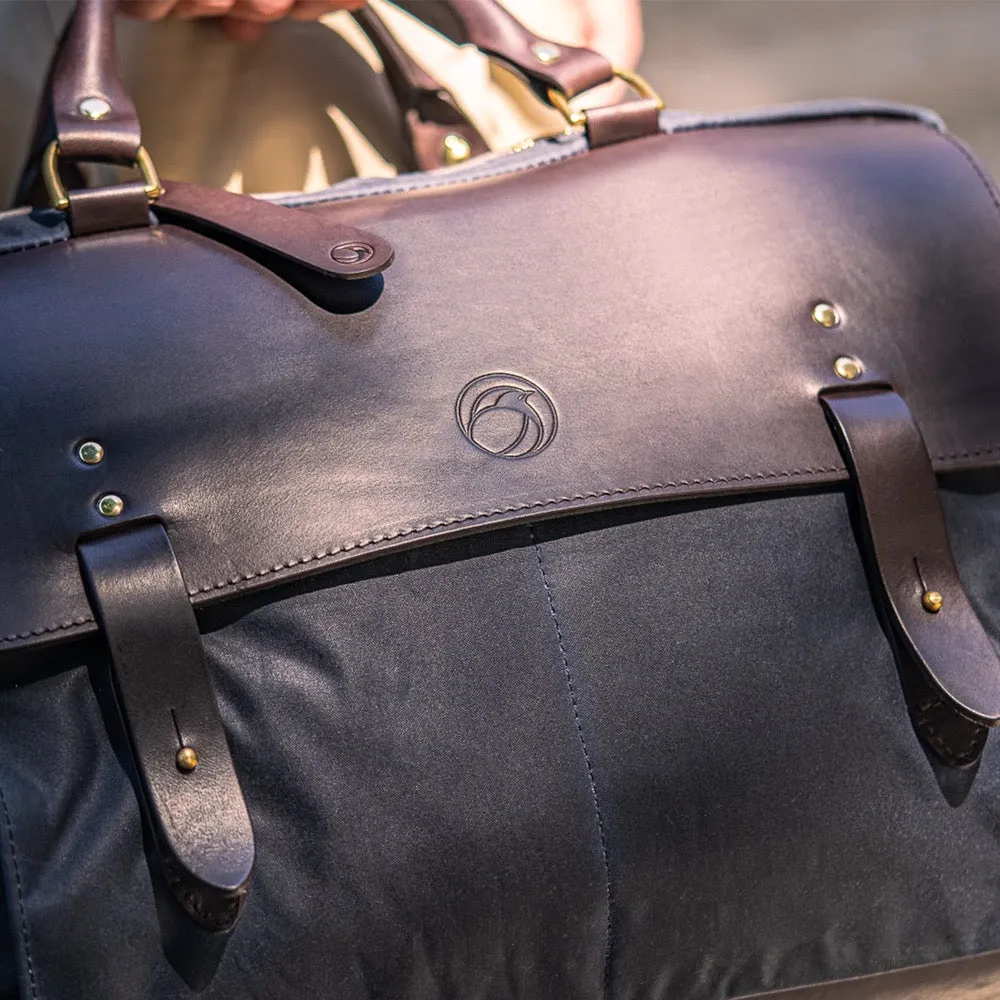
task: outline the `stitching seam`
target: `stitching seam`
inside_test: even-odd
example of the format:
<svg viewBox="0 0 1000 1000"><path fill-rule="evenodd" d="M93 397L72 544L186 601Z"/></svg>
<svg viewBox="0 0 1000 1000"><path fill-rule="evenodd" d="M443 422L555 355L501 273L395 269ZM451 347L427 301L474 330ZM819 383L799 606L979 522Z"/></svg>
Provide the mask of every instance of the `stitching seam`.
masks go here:
<svg viewBox="0 0 1000 1000"><path fill-rule="evenodd" d="M392 532L360 539L297 558L291 558L283 563L213 583L188 588L189 596L234 588L243 583L312 562L321 562L347 552L403 537L474 520L552 506L560 506L590 499L598 499L693 486L788 479L845 472L845 466L837 465L823 468L810 468L674 481L598 490L551 498L458 515L454 517L411 526ZM0 643L10 643L90 624L95 620L92 616L82 616L73 620L0 637ZM944 453L934 456L939 462L996 454L1000 446L988 446L961 452Z"/></svg>
<svg viewBox="0 0 1000 1000"><path fill-rule="evenodd" d="M1000 199L993 184L973 155L956 137L945 131L942 136L952 147L958 151L971 166L986 189L996 209L1000 212Z"/></svg>
<svg viewBox="0 0 1000 1000"><path fill-rule="evenodd" d="M575 687L562 632L556 612L552 593L545 571L540 549L534 527L529 524L528 531L533 545L542 583L547 597L548 607L554 626L572 707L573 715L585 762L597 821L605 877L607 913L606 940L603 985L604 996L609 995L612 949L612 890L606 831L600 806L592 764L581 721Z"/></svg>
<svg viewBox="0 0 1000 1000"><path fill-rule="evenodd" d="M846 471L842 465L823 468L797 469L779 472L746 474L737 476L673 481L607 489L544 499L458 515L453 517L414 525L391 532L360 539L318 552L289 560L283 563L214 583L189 588L190 595L225 589L305 563L322 561L342 553L407 536L474 520L552 506L561 506L583 500L629 495L659 490L701 485L715 485L728 483L798 478Z"/></svg>
<svg viewBox="0 0 1000 1000"><path fill-rule="evenodd" d="M411 193L419 191L430 191L465 185L505 176L510 176L557 163L561 163L590 152L589 147L575 150L564 150L549 157L518 165L504 167L491 171L459 177L428 181L419 181L409 185L361 190L337 195L327 199L305 200L282 199L276 203L289 207L311 207L364 198Z"/></svg>
<svg viewBox="0 0 1000 1000"><path fill-rule="evenodd" d="M20 931L28 974L32 1000L38 1000L38 994L28 935L26 918L23 900L22 886L11 818L2 789L0 789L0 806L3 812L10 848L13 872L15 881L16 895L20 919Z"/></svg>

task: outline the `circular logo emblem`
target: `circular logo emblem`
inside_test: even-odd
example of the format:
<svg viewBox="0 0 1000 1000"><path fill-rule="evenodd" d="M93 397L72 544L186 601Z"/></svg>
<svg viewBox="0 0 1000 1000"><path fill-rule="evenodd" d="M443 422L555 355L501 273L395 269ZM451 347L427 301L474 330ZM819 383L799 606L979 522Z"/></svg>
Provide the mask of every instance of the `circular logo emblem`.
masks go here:
<svg viewBox="0 0 1000 1000"><path fill-rule="evenodd" d="M477 378L466 385L456 400L456 420L465 437L477 448L491 455L504 458L525 458L539 453L551 443L559 426L554 403L541 388L527 379L507 373L491 373Z"/></svg>
<svg viewBox="0 0 1000 1000"><path fill-rule="evenodd" d="M347 242L335 245L331 251L331 258L338 263L345 265L354 265L363 263L371 259L374 255L374 248L367 243L359 242Z"/></svg>

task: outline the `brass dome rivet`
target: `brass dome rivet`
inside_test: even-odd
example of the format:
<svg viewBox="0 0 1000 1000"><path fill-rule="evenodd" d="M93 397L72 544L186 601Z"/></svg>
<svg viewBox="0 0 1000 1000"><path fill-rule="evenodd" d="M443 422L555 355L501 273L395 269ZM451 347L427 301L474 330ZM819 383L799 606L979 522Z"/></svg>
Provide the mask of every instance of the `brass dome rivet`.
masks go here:
<svg viewBox="0 0 1000 1000"><path fill-rule="evenodd" d="M124 510L124 503L121 497L114 494L108 494L101 497L97 503L97 509L103 516L111 518L121 515Z"/></svg>
<svg viewBox="0 0 1000 1000"><path fill-rule="evenodd" d="M81 462L88 465L97 465L102 461L105 455L105 451L103 447L100 443L93 441L87 441L79 445L77 450L77 454Z"/></svg>
<svg viewBox="0 0 1000 1000"><path fill-rule="evenodd" d="M834 363L834 371L840 377L848 381L857 379L863 372L863 368L858 360L845 356L836 359Z"/></svg>
<svg viewBox="0 0 1000 1000"><path fill-rule="evenodd" d="M532 53L538 61L544 65L550 65L556 62L561 58L562 54L560 47L550 42L540 41L535 41L530 47Z"/></svg>
<svg viewBox="0 0 1000 1000"><path fill-rule="evenodd" d="M470 144L463 136L453 133L446 135L443 141L443 153L445 161L448 165L454 165L463 162L469 158L471 154L471 148Z"/></svg>
<svg viewBox="0 0 1000 1000"><path fill-rule="evenodd" d="M922 605L927 612L935 614L939 612L943 606L943 597L941 593L936 591L925 591L922 596Z"/></svg>
<svg viewBox="0 0 1000 1000"><path fill-rule="evenodd" d="M814 322L827 329L833 328L839 325L840 321L840 316L838 310L831 304L827 302L819 302L814 307L811 314Z"/></svg>
<svg viewBox="0 0 1000 1000"><path fill-rule="evenodd" d="M100 121L109 115L111 111L111 106L108 101L100 97L93 96L82 99L78 106L78 110L81 115L86 118L93 121Z"/></svg>
<svg viewBox="0 0 1000 1000"><path fill-rule="evenodd" d="M184 773L192 773L197 767L199 762L196 751L191 746L183 746L178 751L176 755L176 765L179 770Z"/></svg>

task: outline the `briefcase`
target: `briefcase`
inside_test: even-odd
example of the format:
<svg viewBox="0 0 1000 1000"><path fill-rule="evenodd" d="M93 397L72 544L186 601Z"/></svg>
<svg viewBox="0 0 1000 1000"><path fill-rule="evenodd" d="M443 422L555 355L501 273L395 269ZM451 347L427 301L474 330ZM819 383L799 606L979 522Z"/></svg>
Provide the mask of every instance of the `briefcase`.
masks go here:
<svg viewBox="0 0 1000 1000"><path fill-rule="evenodd" d="M826 1000L1000 995L1000 749L989 732L1000 720L1000 203L992 180L930 111L873 102L823 102L712 116L666 111L641 79L624 73L635 99L581 113L571 99L615 75L601 56L536 38L490 0L454 0L443 28L513 68L567 118L567 132L514 152L481 154L452 102L410 108L426 149L453 165L390 179L350 180L316 194L257 199L159 179L114 68L111 3L81 0L51 77L53 134L39 161L48 204L0 215L0 874L0 996L20 998L442 1000L698 1000L768 996ZM80 161L134 164L139 180L80 188L70 172Z"/></svg>

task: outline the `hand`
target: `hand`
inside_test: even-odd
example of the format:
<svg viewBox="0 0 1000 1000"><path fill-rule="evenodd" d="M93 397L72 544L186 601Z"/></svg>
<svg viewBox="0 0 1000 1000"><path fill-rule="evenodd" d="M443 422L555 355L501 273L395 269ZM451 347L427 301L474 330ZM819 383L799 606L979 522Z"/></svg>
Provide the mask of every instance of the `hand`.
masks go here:
<svg viewBox="0 0 1000 1000"><path fill-rule="evenodd" d="M254 41L262 35L268 23L287 17L296 20L316 20L328 13L339 10L355 10L362 6L365 0L119 0L119 10L128 16L147 21L155 21L169 17L183 19L206 18L220 18L220 25L229 37L237 41Z"/></svg>

